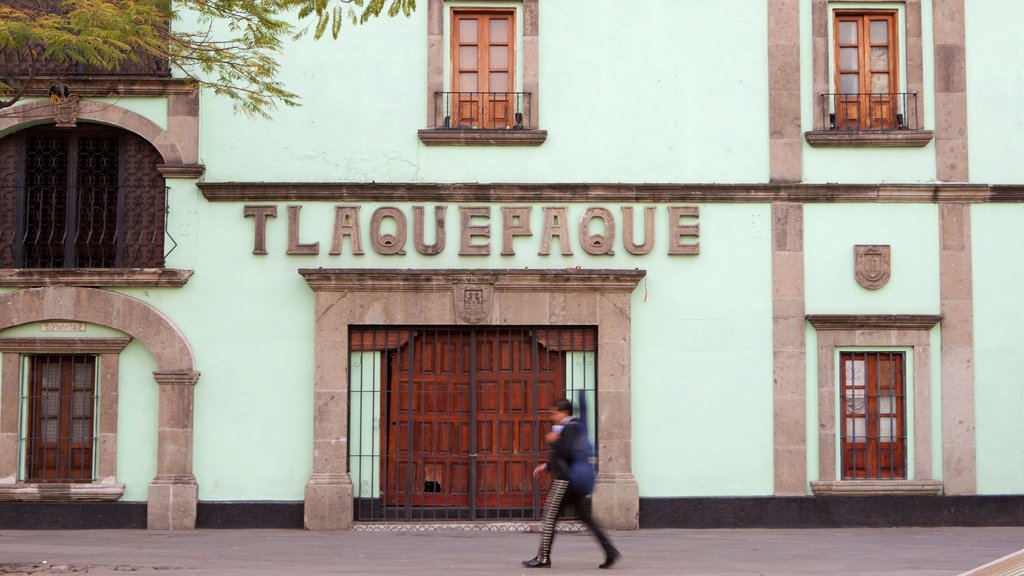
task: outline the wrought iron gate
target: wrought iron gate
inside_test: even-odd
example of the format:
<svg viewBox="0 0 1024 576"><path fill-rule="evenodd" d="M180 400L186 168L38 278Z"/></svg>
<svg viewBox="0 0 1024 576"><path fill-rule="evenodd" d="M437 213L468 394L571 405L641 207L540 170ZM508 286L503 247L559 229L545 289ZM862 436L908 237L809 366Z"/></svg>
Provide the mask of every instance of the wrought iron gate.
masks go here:
<svg viewBox="0 0 1024 576"><path fill-rule="evenodd" d="M355 489L355 518L362 521L432 519L525 519L539 517L545 489L532 479L532 469L547 457L543 437L548 428L547 409L556 399L583 393L587 396L589 434L596 434L596 340L594 328L504 327L500 328L360 327L350 332L350 392L349 469Z"/></svg>

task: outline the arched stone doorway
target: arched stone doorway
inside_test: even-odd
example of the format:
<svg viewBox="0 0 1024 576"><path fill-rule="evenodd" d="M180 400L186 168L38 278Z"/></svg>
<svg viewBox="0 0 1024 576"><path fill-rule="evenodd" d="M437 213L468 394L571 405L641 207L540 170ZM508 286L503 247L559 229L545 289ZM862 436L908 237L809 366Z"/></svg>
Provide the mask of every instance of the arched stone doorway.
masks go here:
<svg viewBox="0 0 1024 576"><path fill-rule="evenodd" d="M175 324L151 305L131 297L100 289L76 287L47 287L24 289L0 295L0 330L29 323L52 320L88 322L117 329L140 341L152 354L158 366L154 378L159 387L157 473L149 487L147 524L150 529L191 529L195 527L198 486L193 475L192 456L194 388L199 376L190 344ZM22 353L38 351L46 344L22 338L20 343L4 346L0 409L9 414L18 410L19 364ZM8 452L17 445L17 418L12 425L7 417L0 426L0 450ZM0 462L10 463L9 454L0 454ZM86 340L82 349L92 349ZM8 476L7 470L2 470L0 477Z"/></svg>

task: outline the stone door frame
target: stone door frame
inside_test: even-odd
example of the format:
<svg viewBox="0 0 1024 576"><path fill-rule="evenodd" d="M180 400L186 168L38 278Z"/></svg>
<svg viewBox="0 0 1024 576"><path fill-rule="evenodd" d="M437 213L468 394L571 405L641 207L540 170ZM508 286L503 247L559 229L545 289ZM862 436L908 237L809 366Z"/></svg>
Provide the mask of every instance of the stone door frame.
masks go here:
<svg viewBox="0 0 1024 576"><path fill-rule="evenodd" d="M593 500L593 513L607 526L614 529L637 529L639 512L639 489L631 466L631 297L645 270L431 270L299 269L315 296L313 469L305 490L304 527L313 530L349 529L353 521L353 485L347 469L348 447L349 327L360 325L481 325L596 326L600 352L597 358L599 439L599 474ZM478 289L472 303L457 300L469 286ZM487 294L482 304L478 294Z"/></svg>

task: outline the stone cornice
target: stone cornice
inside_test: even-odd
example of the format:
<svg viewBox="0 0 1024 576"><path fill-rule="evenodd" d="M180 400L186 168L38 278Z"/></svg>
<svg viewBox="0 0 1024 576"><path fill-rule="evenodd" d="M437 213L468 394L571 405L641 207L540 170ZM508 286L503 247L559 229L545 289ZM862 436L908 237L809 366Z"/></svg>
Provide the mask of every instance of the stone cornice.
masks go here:
<svg viewBox="0 0 1024 576"><path fill-rule="evenodd" d="M201 164L157 164L157 170L166 178L199 178L205 171L205 165Z"/></svg>
<svg viewBox="0 0 1024 576"><path fill-rule="evenodd" d="M180 287L185 285L194 272L193 270L136 268L127 269L119 268L82 268L80 269L0 269L0 287L36 287L59 286L100 287Z"/></svg>
<svg viewBox="0 0 1024 576"><path fill-rule="evenodd" d="M113 76L70 76L61 78L49 77L37 77L24 96L31 97L44 97L48 95L49 86L58 80L68 86L73 93L83 97L136 96L163 96L192 94L195 90L194 84L189 79L152 76ZM26 80L28 77L8 76L5 80Z"/></svg>
<svg viewBox="0 0 1024 576"><path fill-rule="evenodd" d="M154 379L158 385L196 385L200 377L201 373L197 371L157 371L153 372Z"/></svg>
<svg viewBox="0 0 1024 576"><path fill-rule="evenodd" d="M207 200L214 202L281 202L304 201L347 202L428 202L437 203L460 202L529 203L551 202L584 203L864 203L884 202L927 203L948 202L971 203L1024 201L1024 186L991 187L983 184L746 184L584 184L449 183L329 183L295 182L198 182L198 186Z"/></svg>
<svg viewBox="0 0 1024 576"><path fill-rule="evenodd" d="M0 338L0 352L8 352L34 354L50 354L54 353L69 354L90 354L119 353L133 340L129 338L29 338Z"/></svg>
<svg viewBox="0 0 1024 576"><path fill-rule="evenodd" d="M538 146L544 143L547 137L547 131L543 130L470 130L448 129L424 129L418 131L418 136L425 146Z"/></svg>
<svg viewBox="0 0 1024 576"><path fill-rule="evenodd" d="M818 330L929 330L942 320L942 315L807 315L806 319Z"/></svg>
<svg viewBox="0 0 1024 576"><path fill-rule="evenodd" d="M579 269L553 270L507 270L491 269L469 270L319 269L299 269L300 273L314 292L331 292L346 291L369 292L385 291L412 292L451 291L456 284L493 284L495 290L505 292L523 291L528 292L540 290L559 292L574 292L595 290L632 292L646 274L645 270L583 270Z"/></svg>
<svg viewBox="0 0 1024 576"><path fill-rule="evenodd" d="M813 147L924 147L934 139L934 132L927 130L860 131L832 130L819 130L805 132L805 140Z"/></svg>

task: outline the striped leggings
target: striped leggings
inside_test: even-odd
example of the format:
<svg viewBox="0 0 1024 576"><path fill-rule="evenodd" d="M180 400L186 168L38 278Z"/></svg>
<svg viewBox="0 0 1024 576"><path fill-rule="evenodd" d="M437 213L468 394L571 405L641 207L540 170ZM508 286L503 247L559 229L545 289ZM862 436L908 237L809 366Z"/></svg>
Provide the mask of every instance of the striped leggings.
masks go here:
<svg viewBox="0 0 1024 576"><path fill-rule="evenodd" d="M540 547L536 558L543 562L549 562L552 544L554 537L555 526L568 485L568 481L555 479L552 483L551 487L547 495L547 499L542 514L542 529Z"/></svg>

